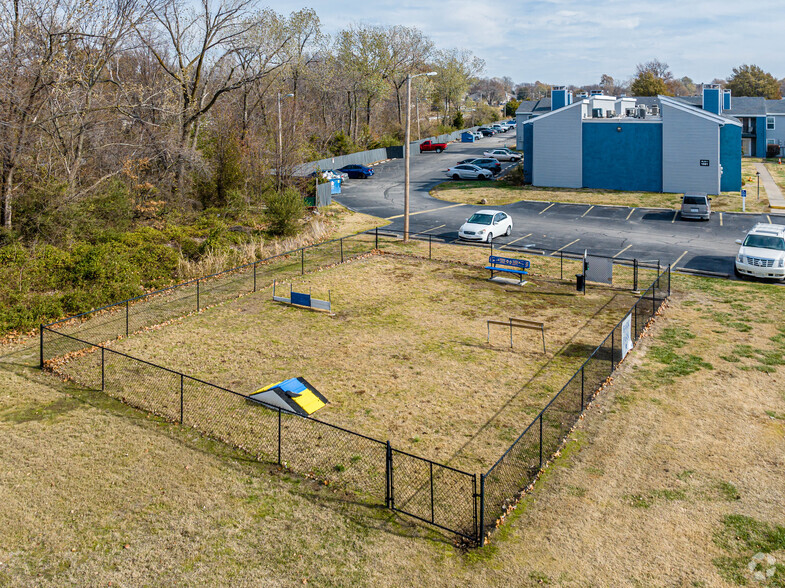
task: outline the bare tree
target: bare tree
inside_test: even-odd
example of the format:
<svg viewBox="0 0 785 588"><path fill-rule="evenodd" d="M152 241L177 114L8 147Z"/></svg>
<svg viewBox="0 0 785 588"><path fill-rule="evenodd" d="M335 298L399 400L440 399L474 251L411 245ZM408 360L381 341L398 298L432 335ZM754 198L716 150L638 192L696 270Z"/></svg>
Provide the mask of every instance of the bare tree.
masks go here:
<svg viewBox="0 0 785 588"><path fill-rule="evenodd" d="M253 0L202 0L196 8L184 0L164 0L160 3L145 0L157 27L136 27L140 38L155 57L159 65L171 79L177 131L175 139L175 165L172 189L173 195L182 195L186 163L194 158L199 126L204 117L222 96L257 80L269 72L265 69L244 69L238 60L238 54L251 45L249 33L260 24L258 15L252 12Z"/></svg>

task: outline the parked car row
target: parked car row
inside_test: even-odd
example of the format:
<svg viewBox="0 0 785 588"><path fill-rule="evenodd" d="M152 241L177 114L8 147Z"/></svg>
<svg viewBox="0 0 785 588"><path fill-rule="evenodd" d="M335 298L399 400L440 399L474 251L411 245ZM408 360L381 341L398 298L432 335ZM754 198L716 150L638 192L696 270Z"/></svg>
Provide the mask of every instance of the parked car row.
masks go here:
<svg viewBox="0 0 785 588"><path fill-rule="evenodd" d="M521 160L521 154L506 148L500 148L484 152L484 157L476 158L469 158L459 161L457 166L447 169L447 176L456 179L488 179L499 174L502 170L500 161L507 161L516 162ZM490 172L490 174L470 173L464 166L469 166L474 167Z"/></svg>
<svg viewBox="0 0 785 588"><path fill-rule="evenodd" d="M506 122L496 123L490 125L479 127L476 131L483 137L488 137L493 136L499 133L505 133L510 130L516 128L516 124L515 121L504 121Z"/></svg>

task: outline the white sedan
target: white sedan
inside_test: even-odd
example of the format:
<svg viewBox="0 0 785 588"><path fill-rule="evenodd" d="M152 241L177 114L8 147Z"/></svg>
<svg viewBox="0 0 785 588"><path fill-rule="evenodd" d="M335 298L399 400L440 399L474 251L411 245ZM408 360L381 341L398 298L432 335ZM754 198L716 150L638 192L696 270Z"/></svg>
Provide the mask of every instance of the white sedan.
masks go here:
<svg viewBox="0 0 785 588"><path fill-rule="evenodd" d="M500 161L509 161L516 162L521 160L521 154L513 152L506 149L494 149L492 150L486 151L482 154L486 157L491 157L496 159Z"/></svg>
<svg viewBox="0 0 785 588"><path fill-rule="evenodd" d="M478 211L471 216L466 221L460 228L458 234L459 238L469 240L484 241L490 243L494 237L502 235L510 236L513 228L513 223L511 217L502 211L496 210L488 210L484 209Z"/></svg>
<svg viewBox="0 0 785 588"><path fill-rule="evenodd" d="M491 171L472 164L460 164L447 169L445 173L447 176L456 180L463 179L482 179L487 180L491 179L493 175Z"/></svg>

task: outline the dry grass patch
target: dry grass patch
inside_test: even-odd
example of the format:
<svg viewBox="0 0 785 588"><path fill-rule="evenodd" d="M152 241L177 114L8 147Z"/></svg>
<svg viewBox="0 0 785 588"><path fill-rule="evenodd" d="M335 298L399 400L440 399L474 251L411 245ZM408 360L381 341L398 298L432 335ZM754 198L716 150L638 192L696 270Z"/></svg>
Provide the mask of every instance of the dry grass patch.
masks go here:
<svg viewBox="0 0 785 588"><path fill-rule="evenodd" d="M785 500L785 320L774 309L785 308L785 290L777 286L682 277L674 277L676 294L656 323L627 359L536 487L484 549L464 553L410 520L387 511L354 504L356 498L259 464L188 429L158 421L95 392L65 386L31 368L0 365L0 430L2 434L0 501L0 585L170 585L303 586L303 579L318 586L454 586L458 584L500 586L781 586L785 583L784 504ZM756 581L754 572L774 568L773 575ZM12 357L35 359L35 346Z"/></svg>
<svg viewBox="0 0 785 588"><path fill-rule="evenodd" d="M487 282L488 271L474 266L386 254L358 260L295 280L294 288L333 301L334 317L273 303L270 289L218 306L159 330L143 333L115 343L112 348L244 394L251 394L261 386L302 375L331 401L315 415L321 420L382 440L390 440L395 447L475 472L491 465L630 308L636 298L628 291L594 287L584 296L575 292L572 283L539 275L523 287ZM539 332L517 330L510 350L508 329L492 326L490 346L487 342L486 319L525 318L545 322L547 351L544 355ZM94 357L71 361L65 370L76 375ZM288 291L289 283L278 284L279 290ZM131 395L133 384L123 394Z"/></svg>

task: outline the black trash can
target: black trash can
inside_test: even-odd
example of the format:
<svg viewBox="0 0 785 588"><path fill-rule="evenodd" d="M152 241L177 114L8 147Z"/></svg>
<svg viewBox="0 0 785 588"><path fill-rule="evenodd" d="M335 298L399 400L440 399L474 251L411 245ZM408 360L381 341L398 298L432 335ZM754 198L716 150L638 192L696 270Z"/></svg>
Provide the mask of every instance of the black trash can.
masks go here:
<svg viewBox="0 0 785 588"><path fill-rule="evenodd" d="M576 274L576 290L579 291L583 292L585 289L585 275L583 274Z"/></svg>

